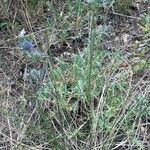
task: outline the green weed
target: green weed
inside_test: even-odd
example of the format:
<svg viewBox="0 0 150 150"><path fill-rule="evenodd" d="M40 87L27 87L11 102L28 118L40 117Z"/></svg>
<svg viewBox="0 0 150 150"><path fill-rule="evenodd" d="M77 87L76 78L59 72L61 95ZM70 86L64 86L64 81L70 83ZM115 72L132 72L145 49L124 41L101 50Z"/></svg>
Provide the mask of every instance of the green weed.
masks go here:
<svg viewBox="0 0 150 150"><path fill-rule="evenodd" d="M132 0L122 0L124 1L120 0L115 0L113 6L114 4L114 11L118 13L127 14L129 13L129 8L130 8L132 4Z"/></svg>

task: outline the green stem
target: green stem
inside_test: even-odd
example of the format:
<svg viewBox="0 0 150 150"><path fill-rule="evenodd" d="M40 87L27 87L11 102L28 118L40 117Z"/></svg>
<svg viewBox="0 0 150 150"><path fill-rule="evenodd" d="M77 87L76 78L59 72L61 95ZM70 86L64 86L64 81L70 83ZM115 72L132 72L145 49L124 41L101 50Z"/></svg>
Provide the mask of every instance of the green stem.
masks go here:
<svg viewBox="0 0 150 150"><path fill-rule="evenodd" d="M95 38L95 34L93 30L93 28L94 24L93 26L94 21L93 16L93 12L92 10L90 17L91 15L90 20L90 26L89 37L90 41L89 48L89 59L88 66L89 64L88 68L89 66L88 71L88 75L87 82L88 80L87 95L87 101L89 102L90 106L90 116L92 120L91 126L91 130L93 133L94 121L94 103L92 97L92 92L91 94L92 90L91 84L92 80L92 73L93 67L92 69L93 65L93 50ZM90 144L92 147L93 140L92 142L93 137L92 133L93 134L92 132L91 134L91 144Z"/></svg>

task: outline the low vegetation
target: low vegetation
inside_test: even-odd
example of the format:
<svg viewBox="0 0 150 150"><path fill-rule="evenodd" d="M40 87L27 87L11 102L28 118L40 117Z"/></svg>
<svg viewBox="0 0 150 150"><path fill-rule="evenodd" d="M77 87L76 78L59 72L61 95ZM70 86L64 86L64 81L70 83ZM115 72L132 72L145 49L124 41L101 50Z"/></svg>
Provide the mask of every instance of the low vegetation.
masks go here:
<svg viewBox="0 0 150 150"><path fill-rule="evenodd" d="M127 149L132 150L148 150L150 146L150 72L150 5L149 1L113 0L88 0L84 1L78 0L74 1L68 0L64 1L32 0L25 1L21 0L17 1L3 0L0 3L1 14L0 15L0 65L1 69L0 76L0 94L1 98L0 105L0 148L6 150L44 150L57 149L63 150L85 149L94 150L98 149L103 150L123 150Z"/></svg>

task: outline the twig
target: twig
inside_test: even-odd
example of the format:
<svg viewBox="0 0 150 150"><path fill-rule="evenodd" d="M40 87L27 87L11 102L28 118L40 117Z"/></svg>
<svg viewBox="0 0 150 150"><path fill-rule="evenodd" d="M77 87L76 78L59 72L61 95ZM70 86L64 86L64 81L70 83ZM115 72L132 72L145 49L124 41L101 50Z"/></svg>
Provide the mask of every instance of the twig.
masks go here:
<svg viewBox="0 0 150 150"><path fill-rule="evenodd" d="M132 19L141 20L143 18L131 16L123 14L117 13L114 11L109 14L111 14L123 17L126 17Z"/></svg>

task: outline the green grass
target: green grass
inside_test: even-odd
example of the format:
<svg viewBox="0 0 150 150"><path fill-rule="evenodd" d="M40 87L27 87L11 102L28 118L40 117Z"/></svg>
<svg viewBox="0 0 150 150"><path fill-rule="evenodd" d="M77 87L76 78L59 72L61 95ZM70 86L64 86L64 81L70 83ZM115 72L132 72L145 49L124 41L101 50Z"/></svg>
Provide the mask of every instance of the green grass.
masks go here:
<svg viewBox="0 0 150 150"><path fill-rule="evenodd" d="M101 13L103 5L85 3L80 1L74 2L68 0L64 3L55 1L51 2L40 0L46 5L51 16L50 21L47 18L39 27L44 27L44 31L41 35L36 33L30 37L37 42L44 45L50 55L43 58L39 57L35 58L31 55L22 55L15 49L15 55L19 63L16 61L15 63L25 65L24 81L15 78L15 83L20 89L14 98L10 93L8 86L2 93L5 100L3 106L0 110L1 116L6 118L7 125L3 124L5 131L0 129L0 133L3 137L8 139L7 146L11 149L23 150L54 149L63 150L77 149L81 150L88 149L100 149L104 150L127 149L145 149L144 141L149 141L148 137L146 133L149 128L148 124L150 115L149 96L149 82L137 77L134 68L130 64L127 54L117 48L112 51L101 48L101 41L107 32L96 28L98 19L105 20L99 13ZM55 51L52 51L51 45L58 46L55 50L60 48L64 43L69 45L71 41L77 38L84 39L85 45L74 52L73 43L67 52L61 54L58 49L57 55L54 56ZM38 2L34 0L28 2L32 6L27 9L38 6ZM140 71L149 68L141 66ZM145 139L141 140L141 134L144 134ZM62 51L67 47L63 47ZM5 146L4 140L2 141ZM8 106L6 107L5 102Z"/></svg>

